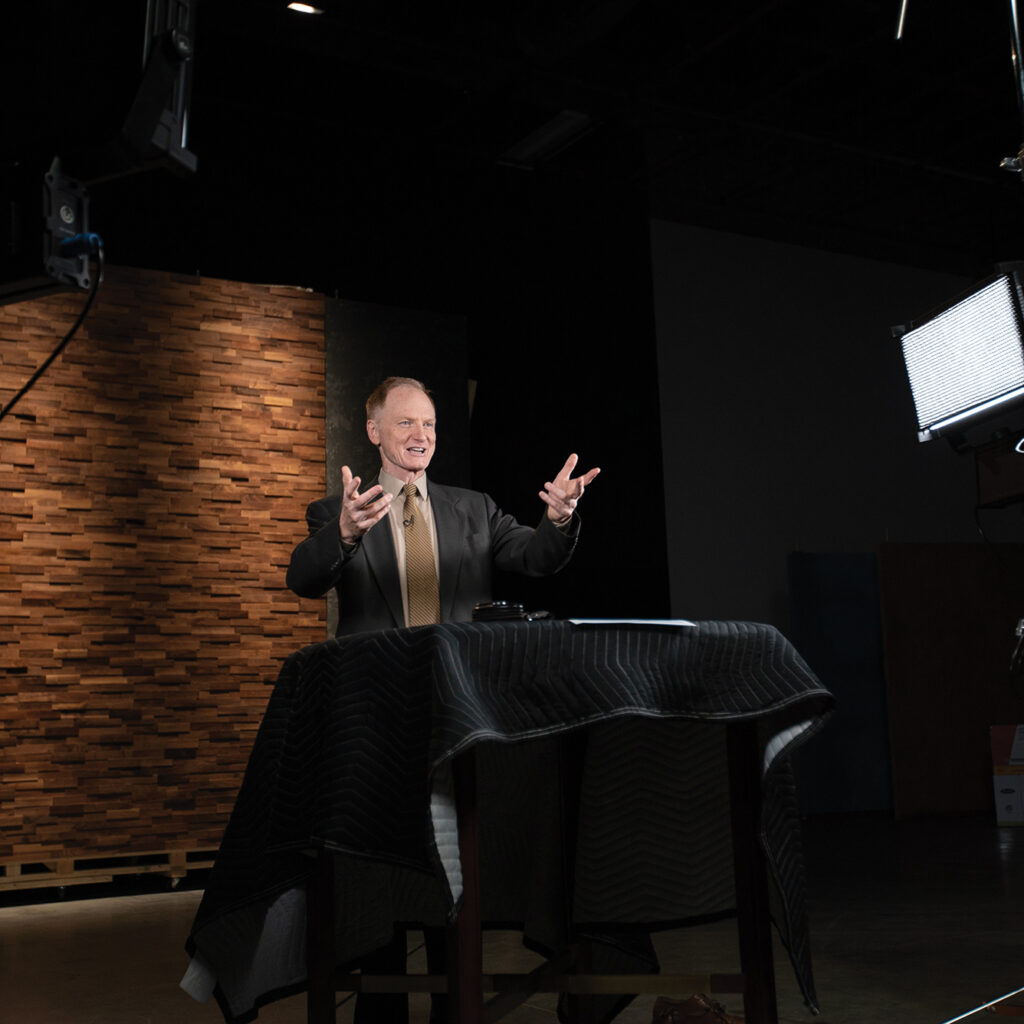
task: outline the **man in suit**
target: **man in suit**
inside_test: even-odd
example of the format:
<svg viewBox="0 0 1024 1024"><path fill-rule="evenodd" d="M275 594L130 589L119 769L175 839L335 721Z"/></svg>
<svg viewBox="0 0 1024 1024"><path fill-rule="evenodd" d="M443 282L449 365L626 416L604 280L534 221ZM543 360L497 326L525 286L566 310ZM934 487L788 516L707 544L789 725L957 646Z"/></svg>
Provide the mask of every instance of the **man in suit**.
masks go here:
<svg viewBox="0 0 1024 1024"><path fill-rule="evenodd" d="M360 492L361 479L342 466L342 495L312 502L306 512L309 536L294 549L287 573L287 585L302 597L320 597L334 587L339 599L338 635L439 622L471 620L474 605L492 600L491 584L493 567L539 577L561 570L573 552L579 532L578 502L600 469L573 478L577 457L571 454L560 471L538 494L547 507L535 530L500 512L489 495L427 481L426 474L437 443L434 405L424 384L410 378L390 377L379 385L367 400L367 434L380 451L381 471L368 488ZM408 1001L402 995L361 995L356 1003L355 1024L408 1024ZM404 974L406 938L404 929L397 929L391 944L359 960L364 973ZM444 973L444 930L425 929L428 968L433 973ZM445 999L432 996L431 1022L447 1020Z"/></svg>
<svg viewBox="0 0 1024 1024"><path fill-rule="evenodd" d="M586 488L600 472L597 468L573 478L577 455L570 455L562 469L538 494L548 508L535 530L500 512L487 494L428 482L425 475L436 446L434 406L424 385L409 378L391 377L378 386L367 401L367 434L380 451L381 472L368 488L360 493L361 479L342 466L343 494L314 501L307 509L308 537L294 549L287 574L287 585L300 596L319 597L334 587L339 605L338 635L434 622L471 620L474 604L490 601L493 567L534 576L549 575L564 567L573 552L580 528L576 507ZM421 611L418 596L410 610L408 575L410 548L409 530L424 525L435 569L436 605ZM403 493L415 483L415 494Z"/></svg>

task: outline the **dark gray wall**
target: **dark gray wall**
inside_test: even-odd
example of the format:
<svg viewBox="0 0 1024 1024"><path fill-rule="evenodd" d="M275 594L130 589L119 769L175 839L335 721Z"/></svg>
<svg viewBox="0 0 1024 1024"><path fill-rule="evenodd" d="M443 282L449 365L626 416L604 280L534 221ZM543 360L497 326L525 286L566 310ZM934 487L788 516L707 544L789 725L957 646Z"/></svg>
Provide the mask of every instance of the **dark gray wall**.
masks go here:
<svg viewBox="0 0 1024 1024"><path fill-rule="evenodd" d="M658 221L651 226L652 270L657 339L672 612L679 617L760 620L788 628L787 557L791 551L871 552L883 541L977 541L973 515L975 493L973 460L953 453L944 442L917 443L911 398L897 344L888 329L955 295L969 283L962 278Z"/></svg>
<svg viewBox="0 0 1024 1024"><path fill-rule="evenodd" d="M327 493L340 494L342 464L368 482L380 468L379 454L366 435L365 401L374 388L387 376L405 376L423 381L431 391L437 413L440 438L433 466L437 478L458 487L469 484L469 418L465 319L460 316L328 298L325 313L325 340Z"/></svg>

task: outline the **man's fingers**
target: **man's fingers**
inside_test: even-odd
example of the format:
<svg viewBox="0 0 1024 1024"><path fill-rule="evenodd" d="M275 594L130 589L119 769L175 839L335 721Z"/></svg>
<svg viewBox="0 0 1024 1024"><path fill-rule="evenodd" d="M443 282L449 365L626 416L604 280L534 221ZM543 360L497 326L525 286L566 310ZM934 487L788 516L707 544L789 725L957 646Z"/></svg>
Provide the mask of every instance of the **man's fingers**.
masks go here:
<svg viewBox="0 0 1024 1024"><path fill-rule="evenodd" d="M570 454L562 468L556 476L556 480L563 484L574 484L580 481L583 487L587 487L600 472L600 468L596 467L576 479L576 481L572 480L572 472L576 468L579 457L576 453Z"/></svg>
<svg viewBox="0 0 1024 1024"><path fill-rule="evenodd" d="M574 509L577 502L578 494L572 491L566 491L557 487L550 483L545 483L545 490L539 493L543 500L554 507L565 509Z"/></svg>
<svg viewBox="0 0 1024 1024"><path fill-rule="evenodd" d="M381 520L388 512L390 504L390 500L384 500L380 502L381 507L375 511L368 519L363 520L367 530Z"/></svg>
<svg viewBox="0 0 1024 1024"><path fill-rule="evenodd" d="M383 489L380 485L377 485L360 495L355 495L354 498L356 505L359 509L364 509L373 504L379 497Z"/></svg>
<svg viewBox="0 0 1024 1024"><path fill-rule="evenodd" d="M349 473L346 480L343 473L343 496L349 502L353 501L359 497L359 487L361 483L361 478L357 476L353 476Z"/></svg>
<svg viewBox="0 0 1024 1024"><path fill-rule="evenodd" d="M555 492L566 497L570 496L577 498L581 496L584 490L600 472L600 467L595 467L584 475L576 478L563 480L556 476L556 482L546 482L543 487L550 492Z"/></svg>
<svg viewBox="0 0 1024 1024"><path fill-rule="evenodd" d="M575 502L567 502L559 498L553 493L542 491L538 495L548 507L548 518L558 525L566 523L572 518Z"/></svg>
<svg viewBox="0 0 1024 1024"><path fill-rule="evenodd" d="M581 490L580 481L564 481L560 485L556 478L556 482L545 482L544 487L550 496L556 500L565 501L578 496Z"/></svg>
<svg viewBox="0 0 1024 1024"><path fill-rule="evenodd" d="M343 541L352 545L388 513L392 498L390 494L385 493L379 484L364 494L353 497L348 495L343 502L339 525Z"/></svg>
<svg viewBox="0 0 1024 1024"><path fill-rule="evenodd" d="M353 521L359 525L367 528L381 519L388 511L391 501L391 495L383 494L376 489L360 496L360 501L352 503L350 514Z"/></svg>
<svg viewBox="0 0 1024 1024"><path fill-rule="evenodd" d="M575 479L571 475L578 462L578 455L574 452L567 459L562 469L553 481L545 482L544 489L537 494L549 509L549 516L560 525L571 518L586 488L600 472L600 467L595 467Z"/></svg>
<svg viewBox="0 0 1024 1024"><path fill-rule="evenodd" d="M572 470L574 469L578 461L578 455L575 453L570 454L562 468L557 475L556 479L567 479L571 477Z"/></svg>
<svg viewBox="0 0 1024 1024"><path fill-rule="evenodd" d="M576 503L575 499L568 499L556 492L552 491L541 491L537 494L547 505L567 515L575 508Z"/></svg>

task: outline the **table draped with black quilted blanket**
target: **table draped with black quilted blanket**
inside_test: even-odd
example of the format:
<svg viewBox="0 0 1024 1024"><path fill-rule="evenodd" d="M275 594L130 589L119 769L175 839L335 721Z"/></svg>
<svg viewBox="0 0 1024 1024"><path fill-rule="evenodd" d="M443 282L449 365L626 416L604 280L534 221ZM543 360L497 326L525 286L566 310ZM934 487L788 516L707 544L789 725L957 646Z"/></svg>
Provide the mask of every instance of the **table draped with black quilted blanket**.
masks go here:
<svg viewBox="0 0 1024 1024"><path fill-rule="evenodd" d="M252 1020L259 1006L306 987L305 896L311 849L334 850L339 964L387 943L395 921L443 925L457 904L461 889L451 759L471 747L476 753L479 796L483 919L522 929L526 943L545 952L564 948L570 927L616 937L609 970L633 951L636 969L651 971L649 930L731 911L734 902L725 729L732 722L756 720L764 766L761 841L773 892L773 916L809 1006L816 1008L804 905L804 876L790 755L826 718L834 702L790 644L771 625L710 621L690 627L598 626L549 621L448 624L349 636L304 648L287 659L275 685L189 941L191 992L211 984L228 1022ZM573 814L573 864L565 865L565 820L559 768L568 740L578 758L579 803Z"/></svg>

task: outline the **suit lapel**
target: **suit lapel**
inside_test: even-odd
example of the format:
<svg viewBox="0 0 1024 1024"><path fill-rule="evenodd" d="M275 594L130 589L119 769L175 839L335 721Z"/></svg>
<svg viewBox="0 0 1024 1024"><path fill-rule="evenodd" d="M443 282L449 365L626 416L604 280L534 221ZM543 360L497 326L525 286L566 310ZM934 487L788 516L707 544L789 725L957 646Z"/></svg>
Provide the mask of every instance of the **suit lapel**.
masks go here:
<svg viewBox="0 0 1024 1024"><path fill-rule="evenodd" d="M438 549L440 600L442 621L450 621L453 615L464 550L463 540L467 532L466 518L460 506L459 500L446 488L431 481L429 485L431 505L437 537Z"/></svg>
<svg viewBox="0 0 1024 1024"><path fill-rule="evenodd" d="M389 520L385 519L376 524L362 539L361 545L369 570L382 594L396 626L404 626L404 615L400 576ZM379 478L375 478L364 490L377 484Z"/></svg>

